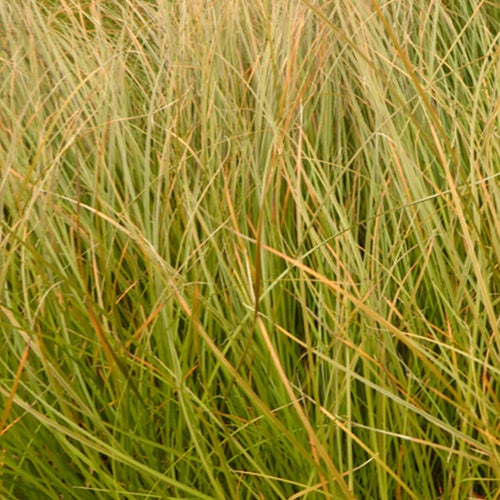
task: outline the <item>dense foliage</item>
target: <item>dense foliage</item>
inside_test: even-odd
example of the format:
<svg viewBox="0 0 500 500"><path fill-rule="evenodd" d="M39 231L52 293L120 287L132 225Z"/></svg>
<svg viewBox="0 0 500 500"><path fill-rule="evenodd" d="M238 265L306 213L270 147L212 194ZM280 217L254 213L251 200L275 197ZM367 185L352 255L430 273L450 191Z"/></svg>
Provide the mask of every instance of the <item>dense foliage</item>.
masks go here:
<svg viewBox="0 0 500 500"><path fill-rule="evenodd" d="M0 497L7 499L179 498L256 499L438 499L498 498L500 476L499 431L500 388L498 185L500 167L498 9L490 2L327 0L112 0L0 1Z"/></svg>

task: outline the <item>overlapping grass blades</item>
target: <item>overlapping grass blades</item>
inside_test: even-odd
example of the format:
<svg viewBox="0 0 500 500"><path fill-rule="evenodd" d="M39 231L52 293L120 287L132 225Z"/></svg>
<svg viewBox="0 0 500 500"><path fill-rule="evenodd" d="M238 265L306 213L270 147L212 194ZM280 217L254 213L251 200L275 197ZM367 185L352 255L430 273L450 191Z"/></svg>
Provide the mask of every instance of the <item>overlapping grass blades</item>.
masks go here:
<svg viewBox="0 0 500 500"><path fill-rule="evenodd" d="M499 271L498 12L490 2L248 1L85 0L0 2L0 336L0 497L5 498L327 498L434 499L497 498L500 473L498 442L500 344L498 334Z"/></svg>

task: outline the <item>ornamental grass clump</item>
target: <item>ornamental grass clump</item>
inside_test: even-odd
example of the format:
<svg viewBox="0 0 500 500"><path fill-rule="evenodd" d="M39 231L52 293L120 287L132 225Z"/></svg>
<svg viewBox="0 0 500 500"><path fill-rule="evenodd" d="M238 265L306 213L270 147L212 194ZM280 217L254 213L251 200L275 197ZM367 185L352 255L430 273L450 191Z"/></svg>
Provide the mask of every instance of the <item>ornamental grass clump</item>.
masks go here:
<svg viewBox="0 0 500 500"><path fill-rule="evenodd" d="M0 2L0 497L7 499L181 498L212 499L497 499L500 490L499 421L500 338L498 332L500 243L497 218L500 196L498 12L491 2L263 1L72 0Z"/></svg>

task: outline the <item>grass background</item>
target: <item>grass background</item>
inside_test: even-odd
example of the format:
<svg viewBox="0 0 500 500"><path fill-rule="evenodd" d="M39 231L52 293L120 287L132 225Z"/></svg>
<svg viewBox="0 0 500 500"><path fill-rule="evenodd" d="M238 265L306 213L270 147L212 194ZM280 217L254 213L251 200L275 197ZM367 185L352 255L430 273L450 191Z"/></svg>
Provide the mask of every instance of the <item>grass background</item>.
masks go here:
<svg viewBox="0 0 500 500"><path fill-rule="evenodd" d="M196 0L172 2L165 0L0 1L0 497L8 499L181 498L276 499L280 498L438 499L499 498L500 338L498 334L499 272L499 109L498 8L491 2L308 0Z"/></svg>

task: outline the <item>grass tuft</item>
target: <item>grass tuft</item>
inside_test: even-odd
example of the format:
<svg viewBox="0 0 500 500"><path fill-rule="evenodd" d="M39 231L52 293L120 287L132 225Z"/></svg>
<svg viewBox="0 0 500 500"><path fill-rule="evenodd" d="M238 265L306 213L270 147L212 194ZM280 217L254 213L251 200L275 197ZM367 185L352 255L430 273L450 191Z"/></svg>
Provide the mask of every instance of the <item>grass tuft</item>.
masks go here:
<svg viewBox="0 0 500 500"><path fill-rule="evenodd" d="M498 12L491 2L261 1L72 0L0 2L0 497L7 498L382 499L497 499L500 490L499 417L500 336L498 331L500 242L498 232L500 146L498 140L499 109Z"/></svg>

